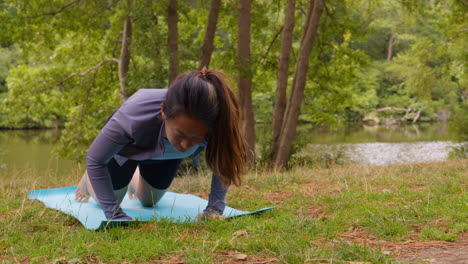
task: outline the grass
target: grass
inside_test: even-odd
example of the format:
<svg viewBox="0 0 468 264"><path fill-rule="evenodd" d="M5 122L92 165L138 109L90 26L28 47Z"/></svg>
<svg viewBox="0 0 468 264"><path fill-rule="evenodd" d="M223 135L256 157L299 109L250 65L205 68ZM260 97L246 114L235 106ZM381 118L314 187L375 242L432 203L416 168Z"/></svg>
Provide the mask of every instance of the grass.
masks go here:
<svg viewBox="0 0 468 264"><path fill-rule="evenodd" d="M78 168L69 175L58 175L53 171L38 173L32 170L18 171L11 169L0 169L0 263L230 263L349 263L353 262L370 263L397 263L392 255L382 250L381 242L388 241L396 242L412 240L427 241L437 240L456 241L458 234L468 232L468 196L466 192L468 164L467 159L440 163L357 168L349 165L326 168L314 168L296 167L286 172L273 172L257 169L248 174L242 187L232 188L228 194L228 205L243 210L254 210L264 207L277 206L276 210L270 210L259 216L248 216L227 220L213 220L194 223L176 224L166 221L133 223L128 227L118 227L98 232L85 230L77 220L61 213L44 207L41 203L26 199L27 190L76 185L83 170ZM193 193L206 198L209 190L210 177L208 172L176 178L171 191Z"/></svg>

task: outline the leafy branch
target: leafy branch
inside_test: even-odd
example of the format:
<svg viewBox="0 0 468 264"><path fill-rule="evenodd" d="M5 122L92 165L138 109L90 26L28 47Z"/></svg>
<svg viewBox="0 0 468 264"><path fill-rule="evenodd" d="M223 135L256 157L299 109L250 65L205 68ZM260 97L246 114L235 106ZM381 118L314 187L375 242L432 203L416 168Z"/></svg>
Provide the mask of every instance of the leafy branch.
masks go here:
<svg viewBox="0 0 468 264"><path fill-rule="evenodd" d="M57 10L53 12L45 13L33 16L24 16L24 18L36 18L46 16L54 16L62 12L69 7L73 6L73 5L77 4L82 0L75 0L71 2L62 6L62 7Z"/></svg>
<svg viewBox="0 0 468 264"><path fill-rule="evenodd" d="M93 71L98 69L107 63L112 62L120 63L120 60L116 58L111 58L104 60L92 67L81 73L73 73L64 79L58 82L58 85L60 85L64 82L76 76L82 77L88 74Z"/></svg>

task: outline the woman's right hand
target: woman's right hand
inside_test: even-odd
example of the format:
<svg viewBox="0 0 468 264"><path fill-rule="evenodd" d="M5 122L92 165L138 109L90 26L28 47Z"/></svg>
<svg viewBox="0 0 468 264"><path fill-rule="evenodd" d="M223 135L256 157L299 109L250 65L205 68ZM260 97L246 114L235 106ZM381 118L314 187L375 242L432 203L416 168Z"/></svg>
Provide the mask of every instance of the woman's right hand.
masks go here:
<svg viewBox="0 0 468 264"><path fill-rule="evenodd" d="M135 219L130 217L127 215L119 217L115 217L109 220L123 220L130 221L134 221Z"/></svg>
<svg viewBox="0 0 468 264"><path fill-rule="evenodd" d="M134 221L135 219L129 216L120 208L119 209L111 218L107 219L110 220L127 220Z"/></svg>

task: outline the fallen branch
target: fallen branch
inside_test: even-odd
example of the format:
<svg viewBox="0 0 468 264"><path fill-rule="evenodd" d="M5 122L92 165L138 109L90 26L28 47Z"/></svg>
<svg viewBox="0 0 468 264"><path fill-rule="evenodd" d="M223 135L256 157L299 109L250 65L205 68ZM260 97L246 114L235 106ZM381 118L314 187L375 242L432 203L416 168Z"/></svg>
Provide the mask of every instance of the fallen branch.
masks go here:
<svg viewBox="0 0 468 264"><path fill-rule="evenodd" d="M391 106L387 107L381 108L371 112L372 113L376 113L386 111L392 110L401 111L405 111L405 113L408 109L412 109L411 108L405 109L406 108L401 108Z"/></svg>
<svg viewBox="0 0 468 264"><path fill-rule="evenodd" d="M416 123L420 116L421 112L421 110L419 110L416 115L414 119L413 120L413 124Z"/></svg>
<svg viewBox="0 0 468 264"><path fill-rule="evenodd" d="M82 77L88 74L92 71L96 70L103 66L105 64L109 62L115 62L119 64L120 62L120 60L116 58L111 58L104 60L99 63L96 65L90 68L84 72L80 73L73 73L64 79L58 82L57 84L60 85L64 82L76 76Z"/></svg>
<svg viewBox="0 0 468 264"><path fill-rule="evenodd" d="M392 111L390 110L405 112L405 114L400 120L401 122L405 122L411 119L412 123L416 123L419 118L421 114L422 110L419 110L411 108L401 108L391 106L387 107L384 107L373 111L366 115L362 120L364 122L374 121L373 122L380 125L381 121L376 115L377 113L387 111Z"/></svg>
<svg viewBox="0 0 468 264"><path fill-rule="evenodd" d="M361 120L366 123L367 123L371 121L375 123L375 124L379 124L380 122L380 120L378 118L374 117L366 117Z"/></svg>

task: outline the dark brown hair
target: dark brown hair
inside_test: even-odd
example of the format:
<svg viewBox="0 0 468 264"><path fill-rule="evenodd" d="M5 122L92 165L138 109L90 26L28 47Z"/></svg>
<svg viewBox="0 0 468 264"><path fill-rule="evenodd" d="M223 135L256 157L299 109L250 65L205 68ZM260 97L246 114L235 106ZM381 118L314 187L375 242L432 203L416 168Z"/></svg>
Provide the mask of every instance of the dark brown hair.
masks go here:
<svg viewBox="0 0 468 264"><path fill-rule="evenodd" d="M226 76L219 71L211 70L205 68L200 71L189 72L178 76L173 82L169 88L165 102L165 113L168 118L173 118L180 114L184 114L191 118L203 122L208 128L206 159L208 165L212 170L221 180L226 185L232 184L237 185L241 185L241 176L244 172L247 158L246 145L240 125L240 114L238 102L235 96L228 85Z"/></svg>

